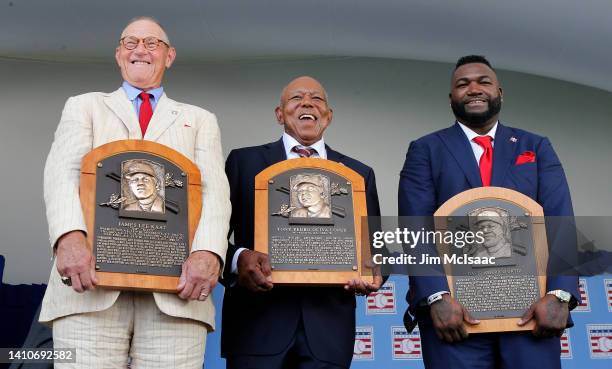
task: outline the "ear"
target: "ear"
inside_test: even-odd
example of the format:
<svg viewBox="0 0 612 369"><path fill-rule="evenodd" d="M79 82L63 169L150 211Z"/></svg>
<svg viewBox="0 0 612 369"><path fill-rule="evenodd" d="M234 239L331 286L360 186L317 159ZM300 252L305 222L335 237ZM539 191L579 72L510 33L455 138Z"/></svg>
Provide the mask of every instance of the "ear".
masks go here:
<svg viewBox="0 0 612 369"><path fill-rule="evenodd" d="M331 108L329 108L329 117L327 126L329 126L331 123L333 119L333 109Z"/></svg>
<svg viewBox="0 0 612 369"><path fill-rule="evenodd" d="M502 101L503 101L503 91L501 87L497 88L499 89L499 93Z"/></svg>
<svg viewBox="0 0 612 369"><path fill-rule="evenodd" d="M115 58L117 64L121 69L120 58L121 57L119 57L121 45L120 45L116 47Z"/></svg>
<svg viewBox="0 0 612 369"><path fill-rule="evenodd" d="M165 65L167 69L170 68L174 61L176 57L176 50L174 47L170 47L167 54L166 61Z"/></svg>
<svg viewBox="0 0 612 369"><path fill-rule="evenodd" d="M282 110L280 106L277 106L275 109L275 114L277 121L279 125L284 125L284 119Z"/></svg>

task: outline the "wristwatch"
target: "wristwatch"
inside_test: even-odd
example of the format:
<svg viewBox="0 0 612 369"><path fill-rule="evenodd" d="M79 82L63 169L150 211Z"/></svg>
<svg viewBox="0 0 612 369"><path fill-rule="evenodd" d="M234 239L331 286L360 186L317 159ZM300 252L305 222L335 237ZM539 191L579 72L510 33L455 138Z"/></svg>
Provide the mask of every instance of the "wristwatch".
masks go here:
<svg viewBox="0 0 612 369"><path fill-rule="evenodd" d="M559 301L565 303L569 303L571 299L571 294L568 292L561 290L553 290L546 293L557 297Z"/></svg>
<svg viewBox="0 0 612 369"><path fill-rule="evenodd" d="M436 293L435 293L428 297L427 300L427 305L431 306L434 303L443 299L443 295L445 294L449 294L449 292L447 291L441 291Z"/></svg>

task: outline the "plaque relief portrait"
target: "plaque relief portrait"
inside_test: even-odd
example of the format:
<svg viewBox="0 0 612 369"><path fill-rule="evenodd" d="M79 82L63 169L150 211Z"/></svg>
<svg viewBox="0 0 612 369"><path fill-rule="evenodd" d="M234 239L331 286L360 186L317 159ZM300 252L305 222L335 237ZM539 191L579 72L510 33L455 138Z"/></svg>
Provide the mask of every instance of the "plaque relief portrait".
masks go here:
<svg viewBox="0 0 612 369"><path fill-rule="evenodd" d="M121 211L165 214L165 194L164 177L165 179L164 167L160 164L152 161L140 159L135 159L122 162L121 179L121 196L126 199L122 202Z"/></svg>
<svg viewBox="0 0 612 369"><path fill-rule="evenodd" d="M330 200L330 182L328 177L320 174L299 174L291 177L290 182L290 204L293 209L290 213L290 218L324 218L331 219L332 215Z"/></svg>
<svg viewBox="0 0 612 369"><path fill-rule="evenodd" d="M517 253L520 255L526 255L526 249L523 245L514 244L512 238L512 231L526 228L526 225L518 221L517 217L510 216L507 210L497 207L486 207L473 210L468 214L471 230L475 232L481 232L485 242L471 246L466 252L472 256L481 257L510 258L513 257L513 253Z"/></svg>

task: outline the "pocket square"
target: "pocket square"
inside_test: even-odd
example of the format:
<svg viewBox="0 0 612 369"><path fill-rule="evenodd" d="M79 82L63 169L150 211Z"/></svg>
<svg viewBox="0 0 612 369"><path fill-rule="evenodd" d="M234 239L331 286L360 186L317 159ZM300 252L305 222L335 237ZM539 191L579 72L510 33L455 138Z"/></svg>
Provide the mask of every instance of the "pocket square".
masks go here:
<svg viewBox="0 0 612 369"><path fill-rule="evenodd" d="M531 163L536 161L536 157L534 152L532 151L526 151L522 153L517 157L517 159L514 165L519 165L527 163Z"/></svg>

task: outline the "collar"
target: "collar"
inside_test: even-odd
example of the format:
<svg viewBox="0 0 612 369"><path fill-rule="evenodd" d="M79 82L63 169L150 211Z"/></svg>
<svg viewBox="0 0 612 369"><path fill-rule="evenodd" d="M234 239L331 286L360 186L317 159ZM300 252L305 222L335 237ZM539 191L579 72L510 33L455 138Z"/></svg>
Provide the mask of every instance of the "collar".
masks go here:
<svg viewBox="0 0 612 369"><path fill-rule="evenodd" d="M285 151L287 157L290 157L291 149L295 146L305 146L298 142L295 138L289 135L288 133L284 132L282 138L283 143ZM325 147L324 138L320 138L322 139L307 147L314 148L321 159L327 159L327 152Z"/></svg>
<svg viewBox="0 0 612 369"><path fill-rule="evenodd" d="M480 135L462 123L458 121L457 122L470 142L476 137L483 136L491 136L495 141L495 136L499 121L497 121L493 127L484 135Z"/></svg>
<svg viewBox="0 0 612 369"><path fill-rule="evenodd" d="M131 85L126 81L122 82L122 87L126 93L129 100L133 102L138 96L142 91L142 90L135 87ZM161 85L160 87L147 91L150 94L152 94L155 101L159 101L163 93L163 88Z"/></svg>

